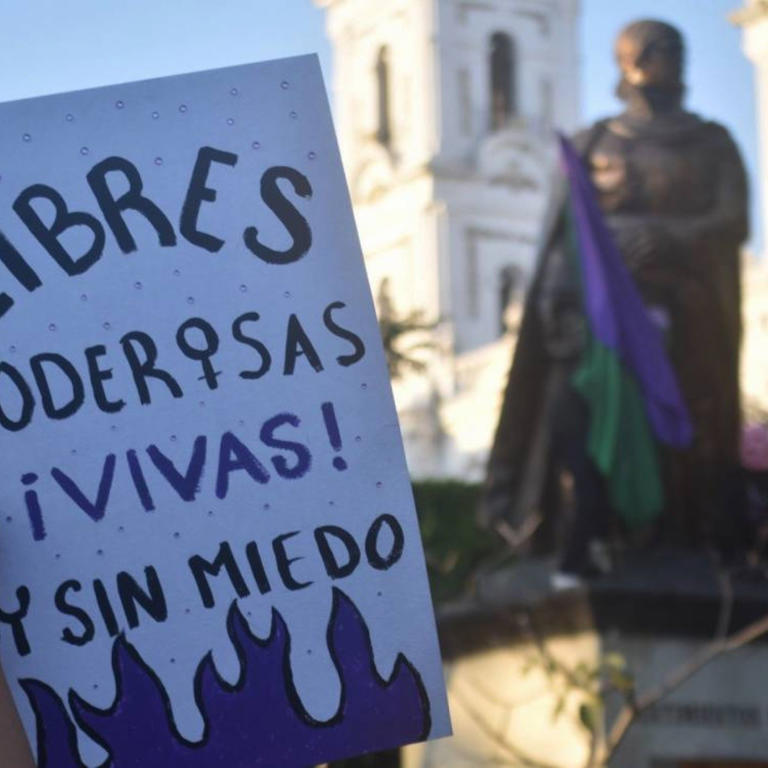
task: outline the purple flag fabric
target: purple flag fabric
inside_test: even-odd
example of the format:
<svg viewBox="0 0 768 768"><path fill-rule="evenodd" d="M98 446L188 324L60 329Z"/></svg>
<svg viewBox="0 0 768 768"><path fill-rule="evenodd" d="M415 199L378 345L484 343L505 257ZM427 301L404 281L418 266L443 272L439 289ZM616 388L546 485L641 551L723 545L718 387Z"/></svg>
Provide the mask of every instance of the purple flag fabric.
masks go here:
<svg viewBox="0 0 768 768"><path fill-rule="evenodd" d="M597 203L595 191L581 160L570 142L560 135L561 156L565 172L570 183L572 209L578 238L585 308L592 334L600 342L614 351L625 367L635 378L641 392L647 416L655 437L662 443L681 448L689 445L693 437L693 428L674 373L665 352L660 331L653 323L614 242Z"/></svg>

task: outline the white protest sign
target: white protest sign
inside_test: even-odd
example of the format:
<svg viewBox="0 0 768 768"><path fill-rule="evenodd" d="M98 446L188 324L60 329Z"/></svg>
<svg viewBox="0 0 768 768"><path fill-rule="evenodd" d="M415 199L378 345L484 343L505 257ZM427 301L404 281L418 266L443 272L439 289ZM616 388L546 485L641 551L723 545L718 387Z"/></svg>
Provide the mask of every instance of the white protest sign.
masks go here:
<svg viewBox="0 0 768 768"><path fill-rule="evenodd" d="M0 104L0 444L3 460L0 500L0 647L3 664L40 767L291 768L449 734L450 728L421 545L389 382L320 70L313 56Z"/></svg>

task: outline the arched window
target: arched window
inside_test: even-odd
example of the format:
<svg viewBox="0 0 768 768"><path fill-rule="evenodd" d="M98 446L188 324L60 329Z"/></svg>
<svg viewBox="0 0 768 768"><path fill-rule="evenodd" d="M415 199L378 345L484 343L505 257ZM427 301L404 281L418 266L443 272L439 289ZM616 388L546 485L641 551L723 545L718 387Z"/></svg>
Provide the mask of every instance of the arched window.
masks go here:
<svg viewBox="0 0 768 768"><path fill-rule="evenodd" d="M376 138L383 145L389 147L392 137L391 124L390 95L390 75L389 52L387 46L382 46L379 51L376 63L375 72L377 95L377 125Z"/></svg>
<svg viewBox="0 0 768 768"><path fill-rule="evenodd" d="M516 53L513 39L506 33L497 32L491 36L490 65L491 107L491 129L496 130L505 127L516 113L517 109L516 98Z"/></svg>

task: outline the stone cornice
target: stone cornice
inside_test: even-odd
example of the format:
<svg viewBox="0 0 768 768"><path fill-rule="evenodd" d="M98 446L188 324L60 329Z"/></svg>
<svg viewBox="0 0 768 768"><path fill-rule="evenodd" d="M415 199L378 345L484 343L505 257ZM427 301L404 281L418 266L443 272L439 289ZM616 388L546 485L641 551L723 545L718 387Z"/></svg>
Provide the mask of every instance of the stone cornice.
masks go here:
<svg viewBox="0 0 768 768"><path fill-rule="evenodd" d="M732 23L739 26L748 26L764 19L768 19L768 0L753 0L752 3L731 13L729 18Z"/></svg>

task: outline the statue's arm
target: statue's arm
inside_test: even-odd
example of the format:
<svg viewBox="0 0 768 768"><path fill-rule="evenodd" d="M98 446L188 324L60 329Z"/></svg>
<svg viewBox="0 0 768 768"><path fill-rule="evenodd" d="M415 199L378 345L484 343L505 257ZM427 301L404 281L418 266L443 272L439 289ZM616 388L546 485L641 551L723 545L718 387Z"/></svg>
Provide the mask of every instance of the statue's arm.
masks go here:
<svg viewBox="0 0 768 768"><path fill-rule="evenodd" d="M712 139L709 150L718 157L717 189L713 206L705 214L693 216L653 215L631 216L612 216L608 222L630 267L660 260L667 266L676 260L683 259L679 266L686 268L688 257L701 251L697 246L709 246L714 242L743 243L749 234L747 176L738 149L724 128L711 123Z"/></svg>
<svg viewBox="0 0 768 768"><path fill-rule="evenodd" d="M743 243L749 235L748 194L748 185L746 172L739 151L727 131L720 126L712 124L713 138L713 151L719 156L718 169L718 186L715 206L705 215L693 217L689 219L674 217L664 220L664 224L672 237L686 242L699 243L714 237L725 237L733 242Z"/></svg>

